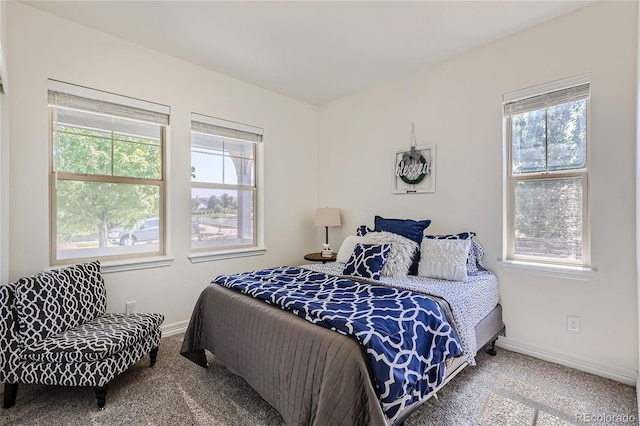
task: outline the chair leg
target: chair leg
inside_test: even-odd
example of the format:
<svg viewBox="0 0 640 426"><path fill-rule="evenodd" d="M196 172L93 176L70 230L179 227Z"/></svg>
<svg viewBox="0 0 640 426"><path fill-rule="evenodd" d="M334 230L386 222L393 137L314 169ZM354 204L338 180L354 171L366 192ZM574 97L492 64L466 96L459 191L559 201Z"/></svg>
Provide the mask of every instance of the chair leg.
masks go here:
<svg viewBox="0 0 640 426"><path fill-rule="evenodd" d="M17 393L18 383L4 383L4 397L3 408L6 409L13 407L15 404Z"/></svg>
<svg viewBox="0 0 640 426"><path fill-rule="evenodd" d="M94 390L97 400L97 405L99 409L103 409L105 405L106 401L106 396L108 387L108 383L103 386L96 386L95 385Z"/></svg>
<svg viewBox="0 0 640 426"><path fill-rule="evenodd" d="M152 367L155 365L157 358L159 347L154 347L150 352L150 366Z"/></svg>

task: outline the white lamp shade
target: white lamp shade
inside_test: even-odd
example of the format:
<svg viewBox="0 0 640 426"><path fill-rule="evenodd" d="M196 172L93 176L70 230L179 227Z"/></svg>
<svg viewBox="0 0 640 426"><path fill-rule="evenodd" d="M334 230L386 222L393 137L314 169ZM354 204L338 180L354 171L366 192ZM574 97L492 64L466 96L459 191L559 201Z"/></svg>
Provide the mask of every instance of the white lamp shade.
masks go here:
<svg viewBox="0 0 640 426"><path fill-rule="evenodd" d="M341 226L340 209L336 208L320 208L316 209L314 225L317 226L323 226L328 227Z"/></svg>

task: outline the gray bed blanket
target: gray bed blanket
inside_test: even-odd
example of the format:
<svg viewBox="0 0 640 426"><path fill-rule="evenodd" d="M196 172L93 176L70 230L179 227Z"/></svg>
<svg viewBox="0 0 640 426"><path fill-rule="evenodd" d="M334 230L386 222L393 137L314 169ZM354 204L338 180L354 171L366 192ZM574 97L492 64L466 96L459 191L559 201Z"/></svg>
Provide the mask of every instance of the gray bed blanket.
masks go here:
<svg viewBox="0 0 640 426"><path fill-rule="evenodd" d="M303 320L290 313L212 283L202 293L195 307L181 350L182 355L203 367L207 367L205 349L213 353L217 362L243 378L272 406L279 411L287 425L385 425L386 421L373 385L360 345L353 339Z"/></svg>

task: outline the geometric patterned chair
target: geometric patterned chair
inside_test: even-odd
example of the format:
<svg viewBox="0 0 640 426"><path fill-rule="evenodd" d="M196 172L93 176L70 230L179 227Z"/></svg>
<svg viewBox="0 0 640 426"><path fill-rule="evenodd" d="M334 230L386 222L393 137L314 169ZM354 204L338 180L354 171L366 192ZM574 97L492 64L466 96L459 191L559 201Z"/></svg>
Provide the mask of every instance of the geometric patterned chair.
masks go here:
<svg viewBox="0 0 640 426"><path fill-rule="evenodd" d="M17 282L0 286L0 381L5 383L3 408L10 408L15 404L18 384L36 384L74 386L90 386L94 388L99 409L104 407L109 382L149 353L151 366L155 364L161 335L160 326L164 319L163 314L137 313L132 314L116 313L106 313L106 292L99 261L95 261L21 278Z"/></svg>

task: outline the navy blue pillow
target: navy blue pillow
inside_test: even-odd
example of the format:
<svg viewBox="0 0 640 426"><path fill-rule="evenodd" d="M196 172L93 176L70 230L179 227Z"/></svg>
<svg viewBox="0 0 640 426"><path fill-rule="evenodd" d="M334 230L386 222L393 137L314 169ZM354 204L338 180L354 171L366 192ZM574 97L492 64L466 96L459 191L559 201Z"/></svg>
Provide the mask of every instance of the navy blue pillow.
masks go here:
<svg viewBox="0 0 640 426"><path fill-rule="evenodd" d="M357 236L363 236L370 232L373 232L373 230L369 228L365 225L362 225L357 228L356 233Z"/></svg>
<svg viewBox="0 0 640 426"><path fill-rule="evenodd" d="M430 224L432 220L423 220L419 221L408 219L385 219L379 216L375 216L374 221L374 230L379 232L382 231L391 232L403 236L416 242L420 247L423 237L423 232ZM420 250L418 249L414 255L412 261L408 274L411 275L417 275L418 271L418 265L420 258Z"/></svg>
<svg viewBox="0 0 640 426"><path fill-rule="evenodd" d="M347 275L364 278L379 280L381 276L381 271L387 256L391 248L391 244L384 244L378 245L357 243L349 260L345 265L343 271L343 275Z"/></svg>
<svg viewBox="0 0 640 426"><path fill-rule="evenodd" d="M432 220L425 220L419 221L408 219L385 219L379 216L375 216L374 221L374 227L375 231L383 231L395 233L403 236L414 241L419 244L421 243L423 236L423 232L430 224Z"/></svg>

